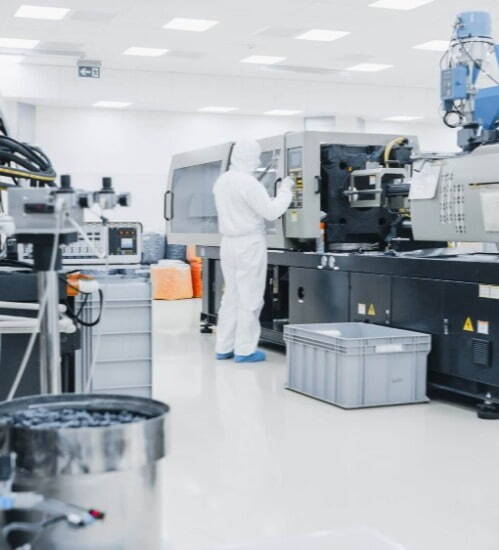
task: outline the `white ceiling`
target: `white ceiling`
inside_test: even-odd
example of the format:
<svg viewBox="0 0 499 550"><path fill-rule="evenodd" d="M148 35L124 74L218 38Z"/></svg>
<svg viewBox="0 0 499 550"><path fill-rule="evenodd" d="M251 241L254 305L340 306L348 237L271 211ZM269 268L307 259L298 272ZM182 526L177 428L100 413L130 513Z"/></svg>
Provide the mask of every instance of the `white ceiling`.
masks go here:
<svg viewBox="0 0 499 550"><path fill-rule="evenodd" d="M483 9L492 13L496 29L499 29L499 0L438 0L414 10L402 11L368 8L371 0L23 0L3 0L0 4L0 36L41 40L37 49L27 53L22 65L3 69L0 90L8 97L46 104L88 106L98 100L132 101L132 108L187 111L210 105L239 106L239 113L253 114L276 108L304 110L306 115L345 114L376 118L393 115L413 115L436 120L438 111L438 52L414 50L412 46L431 40L446 39L458 11ZM15 18L14 14L22 3L71 8L70 14L63 21L45 21ZM162 29L167 21L176 16L220 20L219 24L206 32L198 33ZM75 65L78 55L103 61L102 81L89 83L77 78ZM334 42L311 42L291 38L314 27L352 33ZM161 57L151 58L125 56L121 53L130 46L166 48L172 51ZM287 57L283 63L269 68L238 62L247 55L270 55ZM364 62L391 64L394 68L371 74L347 72L346 68ZM19 53L4 49L3 53Z"/></svg>

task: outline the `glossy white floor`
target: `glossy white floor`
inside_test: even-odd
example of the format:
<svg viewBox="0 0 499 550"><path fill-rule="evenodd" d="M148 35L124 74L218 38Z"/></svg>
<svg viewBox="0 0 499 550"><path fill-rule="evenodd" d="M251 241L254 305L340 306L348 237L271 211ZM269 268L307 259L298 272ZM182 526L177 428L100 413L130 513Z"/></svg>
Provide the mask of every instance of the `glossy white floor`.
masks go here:
<svg viewBox="0 0 499 550"><path fill-rule="evenodd" d="M497 550L499 546L499 500L496 493L499 482L499 423L479 421L472 410L441 402L422 405L352 411L345 411L285 390L285 355L271 351L268 363L243 367L213 360L213 336L199 334L199 301L155 303L156 349L155 396L171 404L171 452L165 463L165 527L174 550L213 550L224 549L267 550Z"/></svg>

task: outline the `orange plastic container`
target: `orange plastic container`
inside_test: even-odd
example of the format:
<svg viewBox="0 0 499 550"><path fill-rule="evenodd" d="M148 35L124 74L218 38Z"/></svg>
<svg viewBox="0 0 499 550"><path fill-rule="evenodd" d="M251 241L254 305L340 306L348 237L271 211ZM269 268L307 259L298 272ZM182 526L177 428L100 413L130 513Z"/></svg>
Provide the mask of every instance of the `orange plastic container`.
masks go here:
<svg viewBox="0 0 499 550"><path fill-rule="evenodd" d="M193 293L193 298L202 298L203 294L203 285L202 268L203 264L201 258L196 258L190 262L192 279Z"/></svg>
<svg viewBox="0 0 499 550"><path fill-rule="evenodd" d="M196 255L196 246L194 245L188 245L186 251L186 258L189 263L200 258Z"/></svg>
<svg viewBox="0 0 499 550"><path fill-rule="evenodd" d="M151 268L151 276L153 288L153 297L157 300L173 300L188 299L193 297L193 288L191 270L189 265L179 261L167 261Z"/></svg>

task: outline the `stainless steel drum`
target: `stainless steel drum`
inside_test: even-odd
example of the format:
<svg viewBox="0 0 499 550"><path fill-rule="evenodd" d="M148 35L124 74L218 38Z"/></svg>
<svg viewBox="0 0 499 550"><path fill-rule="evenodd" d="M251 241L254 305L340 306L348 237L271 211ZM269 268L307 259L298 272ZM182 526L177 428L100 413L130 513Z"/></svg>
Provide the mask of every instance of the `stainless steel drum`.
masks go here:
<svg viewBox="0 0 499 550"><path fill-rule="evenodd" d="M75 505L102 510L106 515L104 520L84 528L75 530L62 523L57 524L41 533L34 548L42 550L155 550L161 547L161 498L162 488L159 476L160 461L167 453L166 429L168 406L160 402L142 398L112 395L88 395L67 394L55 396L40 396L17 399L0 405L0 417L35 408L56 409L68 408L91 411L127 411L144 415L147 419L136 422L103 427L61 428L52 429L0 426L0 441L10 439L10 449L18 455L15 488L19 490L31 490ZM15 519L38 519L33 512Z"/></svg>

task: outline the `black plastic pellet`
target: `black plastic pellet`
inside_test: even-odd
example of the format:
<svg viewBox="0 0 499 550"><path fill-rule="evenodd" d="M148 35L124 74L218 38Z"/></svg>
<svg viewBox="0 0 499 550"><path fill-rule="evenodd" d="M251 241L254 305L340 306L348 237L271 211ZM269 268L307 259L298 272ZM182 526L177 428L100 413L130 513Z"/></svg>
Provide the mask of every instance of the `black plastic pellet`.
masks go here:
<svg viewBox="0 0 499 550"><path fill-rule="evenodd" d="M0 421L6 421L14 427L33 429L49 429L53 430L70 428L99 427L108 427L113 425L126 424L148 420L148 416L125 410L117 411L74 409L67 408L59 409L50 409L40 407L18 412L0 417Z"/></svg>

